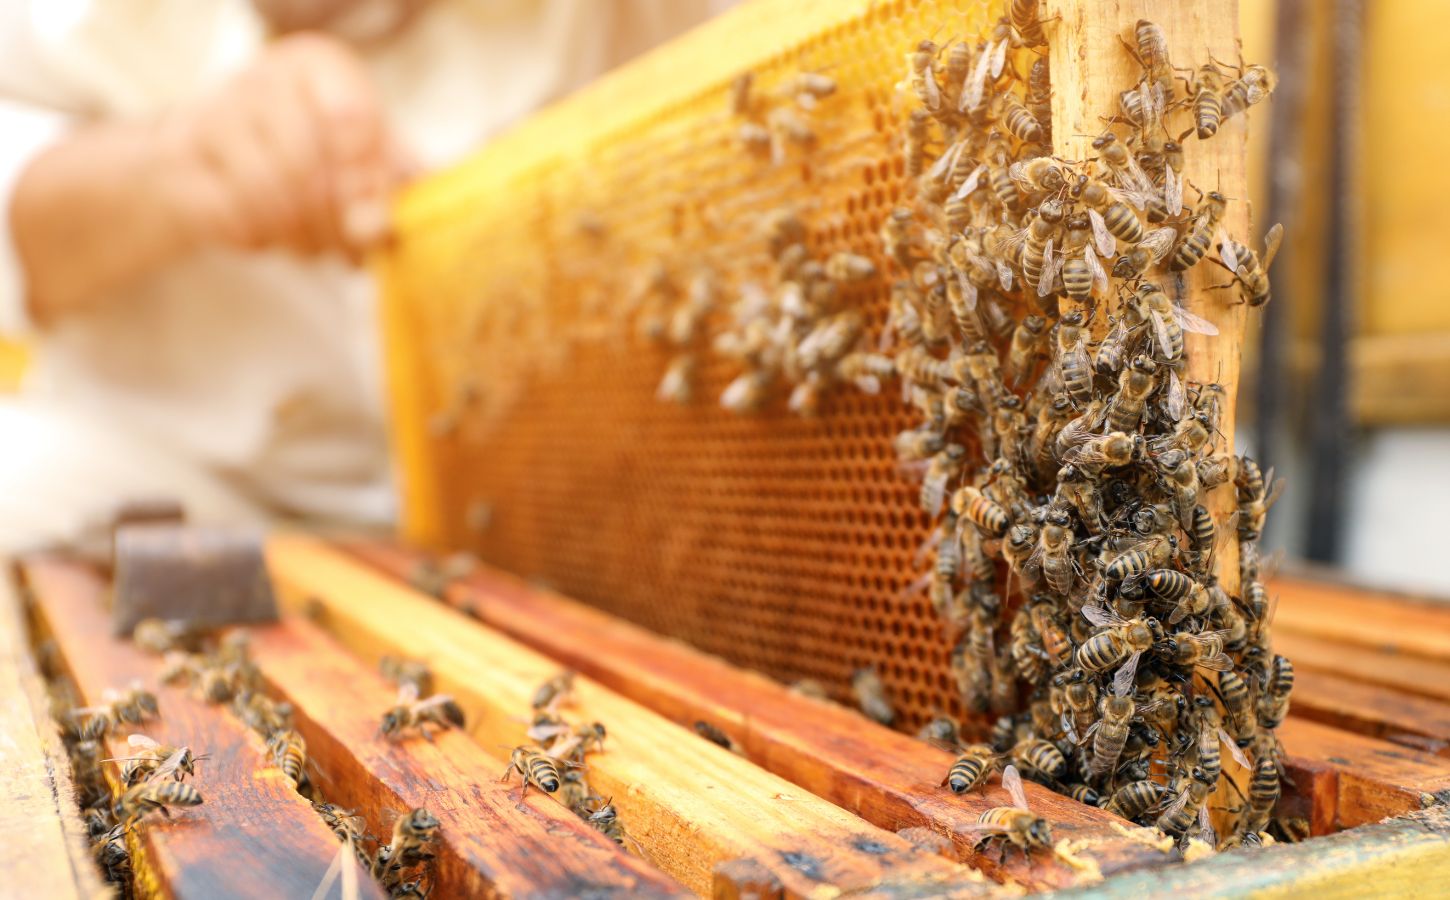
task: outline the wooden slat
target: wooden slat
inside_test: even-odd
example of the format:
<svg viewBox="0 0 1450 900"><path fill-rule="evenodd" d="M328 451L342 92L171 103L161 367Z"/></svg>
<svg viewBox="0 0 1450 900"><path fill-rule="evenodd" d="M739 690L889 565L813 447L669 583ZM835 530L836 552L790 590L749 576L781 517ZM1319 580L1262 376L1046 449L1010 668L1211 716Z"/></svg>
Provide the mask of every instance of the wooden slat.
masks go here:
<svg viewBox="0 0 1450 900"><path fill-rule="evenodd" d="M1439 805L1395 819L1306 842L1224 853L1191 865L1158 872L1129 874L1083 890L1067 892L1058 896L1091 900L1134 900L1145 897L1239 898L1314 898L1318 900L1353 900L1364 897L1443 897L1446 883L1450 883L1450 807Z"/></svg>
<svg viewBox="0 0 1450 900"><path fill-rule="evenodd" d="M952 756L921 742L884 728L843 707L799 697L773 681L563 597L531 587L509 575L489 569L451 587L446 600L502 632L545 653L684 726L705 719L732 736L751 760L884 828L924 826L953 839L962 857L992 873L1039 888L1071 883L1076 874L1059 861L1037 860L1029 867L1018 854L1010 855L1005 871L999 872L994 852L977 853L970 828L982 811L1003 801L997 790L958 797L939 786ZM1054 823L1055 835L1088 842L1081 854L1094 860L1105 874L1166 862L1164 854L1128 840L1110 826L1117 818L1029 783L1029 798L1035 809ZM425 557L381 543L350 543L349 551L401 579Z"/></svg>
<svg viewBox="0 0 1450 900"><path fill-rule="evenodd" d="M290 617L284 624L252 631L252 655L276 695L290 701L297 710L297 727L304 736L328 801L366 816L374 834L387 837L393 817L416 806L425 806L441 821L435 891L440 896L571 896L660 897L688 895L684 888L653 867L621 851L616 844L557 803L530 803L517 808L517 788L499 782L506 763L487 753L465 734L448 731L428 740L392 741L379 736L379 716L393 703L397 691L311 623Z"/></svg>
<svg viewBox="0 0 1450 900"><path fill-rule="evenodd" d="M18 896L57 898L95 897L101 890L101 880L87 847L65 751L49 715L45 689L26 639L28 630L8 561L0 560L0 867L6 891Z"/></svg>
<svg viewBox="0 0 1450 900"><path fill-rule="evenodd" d="M1338 641L1348 645L1396 651L1450 663L1450 605L1431 604L1389 594L1379 594L1328 582L1281 578L1272 583L1271 590L1279 599L1274 625L1276 632L1289 632Z"/></svg>
<svg viewBox="0 0 1450 900"><path fill-rule="evenodd" d="M609 730L608 750L589 757L590 784L603 795L612 795L622 818L652 860L695 892L711 891L715 865L748 856L778 877L788 894L810 895L840 891L945 889L985 892L988 886L969 884L975 873L922 851L892 833L878 829L583 677L576 680L576 715L603 722ZM322 626L370 663L385 653L403 653L428 659L441 689L455 696L468 715L469 731L484 747L525 743L522 720L537 684L558 673L560 665L306 537L279 537L269 543L269 564L284 603L308 609Z"/></svg>
<svg viewBox="0 0 1450 900"><path fill-rule="evenodd" d="M1353 827L1420 809L1424 795L1450 790L1450 761L1415 750L1292 716L1281 725L1279 733L1288 757L1286 763L1301 792L1314 791L1317 806L1310 820L1319 824L1317 831Z"/></svg>
<svg viewBox="0 0 1450 900"><path fill-rule="evenodd" d="M150 819L139 828L142 853L131 861L141 886L177 898L308 897L319 884L340 846L336 839L279 770L270 764L260 740L224 709L206 704L180 689L156 687L162 719L133 728L169 745L186 745L211 756L199 765L194 783L206 801L199 807L174 810L170 820ZM55 559L34 559L23 565L25 577L35 596L35 612L45 633L53 637L85 703L98 704L105 688L126 686L135 678L154 685L158 662L128 644L112 640L102 600L107 586L92 570ZM111 756L128 756L124 734L108 739ZM359 886L364 898L384 895L375 883L365 878Z"/></svg>
<svg viewBox="0 0 1450 900"><path fill-rule="evenodd" d="M1274 636L1275 649L1292 659L1296 672L1307 671L1326 672L1367 684L1388 688L1401 693L1443 701L1450 701L1450 664L1428 660L1396 651L1346 645L1337 641L1276 629Z"/></svg>
<svg viewBox="0 0 1450 900"><path fill-rule="evenodd" d="M1450 703L1403 693L1323 672L1298 670L1292 700L1292 715L1404 745L1443 757L1450 756Z"/></svg>

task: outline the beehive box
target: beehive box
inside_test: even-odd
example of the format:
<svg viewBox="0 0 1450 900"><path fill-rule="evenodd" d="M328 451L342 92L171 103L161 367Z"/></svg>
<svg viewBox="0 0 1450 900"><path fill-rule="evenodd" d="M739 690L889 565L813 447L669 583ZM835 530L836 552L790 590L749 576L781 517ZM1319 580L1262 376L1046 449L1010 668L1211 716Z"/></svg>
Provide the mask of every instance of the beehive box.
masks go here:
<svg viewBox="0 0 1450 900"><path fill-rule="evenodd" d="M731 416L713 402L736 370L706 357L697 402L682 409L653 399L670 354L637 335L639 283L654 262L721 268L734 283L759 264L759 214L792 203L809 219L812 250L879 254L876 225L903 193L898 81L905 51L923 35L974 34L999 11L975 3L753 4L604 81L410 194L400 212L398 244L383 266L394 417L405 474L407 537L438 548L468 548L535 585L487 569L423 595L409 588L422 557L390 546L277 539L270 560L289 611L282 624L253 634L253 656L271 694L295 704L316 778L330 800L358 810L379 834L411 806L426 805L445 823L430 886L438 895L980 896L1007 885L1118 896L1153 891L1343 891L1371 880L1388 891L1437 884L1445 878L1450 626L1443 613L1314 585L1285 583L1279 646L1301 666L1293 715L1283 727L1290 781L1278 812L1318 836L1300 845L1227 853L1182 866L1178 851L1108 815L1029 784L1029 800L1062 842L1053 853L999 855L972 829L982 811L1007 801L999 787L957 798L938 784L951 756L836 705L793 695L778 682L817 677L842 697L851 670L879 666L909 728L957 704L945 663L948 646L924 598L906 595L930 523L917 507L917 483L899 471L890 439L912 419L894 396L831 395L820 418L803 421L776 405L756 417ZM307 895L321 880L338 845L231 711L168 688L153 737L203 746L217 760L195 780L207 802L138 829L131 843L138 892L188 896ZM613 795L635 843L623 853L543 796L524 802L497 781L535 685L565 665L581 672L580 713L608 724L610 745L589 760L590 778ZM106 581L82 564L40 557L22 566L33 632L49 661L92 703L131 677L153 678L157 666L100 627ZM741 154L725 107L729 81L748 68L764 93L800 71L828 71L841 87L814 118L819 147L771 166ZM392 697L374 669L382 653L422 656L464 708L468 733L396 744L379 738L375 722ZM6 822L55 821L41 852L13 855L19 883L41 885L56 868L83 874L89 863L65 841L65 804L32 803ZM1043 5L1080 32L1091 19L1099 41L1138 17L1133 3ZM27 785L45 785L43 713L36 744L23 747ZM884 286L856 288L876 331L885 312ZM729 750L694 733L701 721L725 733ZM541 591L540 582L623 618ZM25 652L16 648L17 684L27 681Z"/></svg>

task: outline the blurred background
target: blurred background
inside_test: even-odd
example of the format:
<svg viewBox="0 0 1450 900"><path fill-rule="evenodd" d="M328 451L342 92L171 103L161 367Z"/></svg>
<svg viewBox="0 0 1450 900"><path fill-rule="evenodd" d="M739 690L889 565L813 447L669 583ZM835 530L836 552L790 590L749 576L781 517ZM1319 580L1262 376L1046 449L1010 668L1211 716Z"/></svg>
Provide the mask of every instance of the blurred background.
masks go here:
<svg viewBox="0 0 1450 900"><path fill-rule="evenodd" d="M1450 596L1450 566L1429 564L1447 544L1438 526L1450 500L1450 286L1431 278L1440 248L1450 248L1450 166L1443 165L1440 126L1450 111L1450 5L1426 0L1362 4L1353 0L1243 0L1240 9L1245 58L1277 67L1280 87L1251 127L1251 180L1256 227L1283 222L1288 237L1273 269L1274 300L1253 323L1241 396L1241 445L1289 480L1266 539L1293 559L1334 567L1366 583ZM0 186L12 191L31 160L14 147L41 152L48 144L29 138L44 120L49 141L97 119L161 116L216 88L274 43L301 30L322 31L355 54L381 94L382 116L400 136L412 175L447 164L535 108L732 5L726 0L39 0L8 0L0 14L0 121L8 146ZM292 433L256 438L256 456L303 474L336 469L335 458L306 441L319 423L339 419L339 392L356 404L377 403L376 373L361 363L341 389L310 374L267 401L291 416ZM84 392L46 375L50 352L23 326L9 327L0 344L0 384L9 398L38 381L51 385L47 403L69 403ZM248 479L249 458L214 459L244 502L260 506L299 496L284 479ZM284 510L291 515L387 520L387 504L348 505L334 492ZM1 457L0 476L10 500L0 513L14 527L36 509L15 499L27 475ZM23 310L23 282L0 270L0 302ZM28 419L3 418L0 440L11 445L30 440ZM215 392L272 377L241 372L216 379ZM104 345L89 340L57 352L95 356ZM90 379L120 390L116 372L100 369ZM379 478L370 463L355 462L358 483ZM372 441L380 425L375 414L357 427ZM181 430L166 438L168 451L195 438ZM138 415L149 435L164 420ZM102 391L92 407L115 407ZM334 323L317 328L323 343Z"/></svg>

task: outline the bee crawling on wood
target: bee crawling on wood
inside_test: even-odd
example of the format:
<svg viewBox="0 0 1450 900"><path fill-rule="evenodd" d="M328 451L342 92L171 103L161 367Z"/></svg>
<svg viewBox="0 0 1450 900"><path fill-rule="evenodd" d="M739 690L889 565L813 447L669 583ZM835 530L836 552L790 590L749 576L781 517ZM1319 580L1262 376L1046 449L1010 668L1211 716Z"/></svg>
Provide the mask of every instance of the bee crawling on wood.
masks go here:
<svg viewBox="0 0 1450 900"><path fill-rule="evenodd" d="M207 756L195 756L188 746L174 747L164 745L143 734L130 734L127 739L128 746L137 752L135 756L109 759L104 761L122 762L121 780L129 788L146 781L163 781L169 778L181 782L186 776L195 776L195 764Z"/></svg>
<svg viewBox="0 0 1450 900"><path fill-rule="evenodd" d="M431 670L425 662L385 654L380 660L379 669L384 678L397 687L410 683L415 685L420 696L432 695L433 679Z"/></svg>
<svg viewBox="0 0 1450 900"><path fill-rule="evenodd" d="M852 688L861 710L867 717L881 724L889 725L895 720L895 711L887 694L885 686L876 670L869 667L855 671L852 678Z"/></svg>
<svg viewBox="0 0 1450 900"><path fill-rule="evenodd" d="M204 802L201 794L191 785L176 781L148 780L126 790L116 802L114 812L116 820L129 825L152 811L158 811L169 818L169 808L196 806Z"/></svg>
<svg viewBox="0 0 1450 900"><path fill-rule="evenodd" d="M576 674L572 671L566 670L540 684L534 693L531 703L534 710L547 709L552 712L562 705L566 705L571 701L573 694L573 682Z"/></svg>
<svg viewBox="0 0 1450 900"><path fill-rule="evenodd" d="M380 730L383 735L390 737L397 735L409 728L414 728L428 741L434 740L428 725L435 725L444 730L451 727L462 728L465 721L462 709L450 695L436 695L420 700L417 686L409 682L400 686L396 705L383 714Z"/></svg>
<svg viewBox="0 0 1450 900"><path fill-rule="evenodd" d="M1016 767L1009 763L1002 771L1001 784L1011 795L1014 805L990 808L982 813L978 821L971 829L982 835L981 841L999 837L1005 839L1002 851L1004 859L1008 845L1017 846L1026 857L1036 848L1051 848L1053 844L1051 824L1031 811L1027 802L1021 776Z"/></svg>
<svg viewBox="0 0 1450 900"><path fill-rule="evenodd" d="M390 842L378 848L370 873L391 890L402 883L402 872L433 859L435 855L431 847L440 826L440 821L424 808L416 808L396 821Z"/></svg>
<svg viewBox="0 0 1450 900"><path fill-rule="evenodd" d="M551 794L558 791L562 782L558 760L546 753L531 747L521 746L513 749L510 756L509 764L500 780L506 782L514 772L518 772L522 780L522 789L519 800L521 805L530 784L545 792Z"/></svg>

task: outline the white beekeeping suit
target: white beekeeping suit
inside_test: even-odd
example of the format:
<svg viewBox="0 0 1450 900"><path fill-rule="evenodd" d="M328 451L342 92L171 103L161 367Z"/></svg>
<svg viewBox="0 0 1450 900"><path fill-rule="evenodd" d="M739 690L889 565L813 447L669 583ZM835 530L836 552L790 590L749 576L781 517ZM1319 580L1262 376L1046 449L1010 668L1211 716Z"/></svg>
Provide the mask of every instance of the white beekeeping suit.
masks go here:
<svg viewBox="0 0 1450 900"><path fill-rule="evenodd" d="M6 215L0 225L0 332L28 337L38 352L22 398L0 403L0 550L67 537L128 497L167 494L181 498L199 519L262 520L288 515L358 522L385 522L391 514L373 297L367 277L338 260L300 258L281 252L204 251L147 276L112 301L37 331L26 314L24 272L17 262ZM425 170L456 160L510 122L710 14L710 0L436 0L393 38L361 51L395 131ZM0 196L8 212L14 182L31 159L78 124L99 119L155 116L221 83L257 53L267 39L265 25L247 0L10 0L0 5Z"/></svg>

